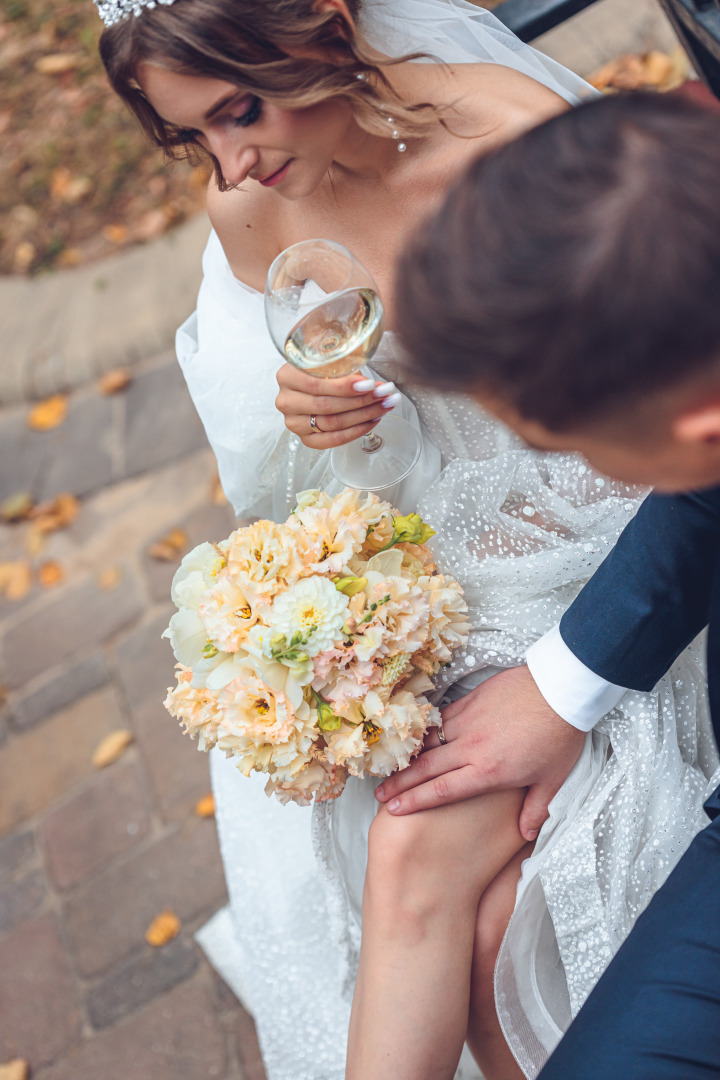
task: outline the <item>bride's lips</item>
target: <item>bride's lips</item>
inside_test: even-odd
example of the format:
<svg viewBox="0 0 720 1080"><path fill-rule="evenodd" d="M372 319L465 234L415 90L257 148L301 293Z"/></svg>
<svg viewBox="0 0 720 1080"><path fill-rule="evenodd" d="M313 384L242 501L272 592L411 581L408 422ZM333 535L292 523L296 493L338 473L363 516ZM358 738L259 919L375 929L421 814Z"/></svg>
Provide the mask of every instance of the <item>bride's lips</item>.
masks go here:
<svg viewBox="0 0 720 1080"><path fill-rule="evenodd" d="M264 186L273 186L282 181L285 177L292 161L292 157L277 171L257 181Z"/></svg>

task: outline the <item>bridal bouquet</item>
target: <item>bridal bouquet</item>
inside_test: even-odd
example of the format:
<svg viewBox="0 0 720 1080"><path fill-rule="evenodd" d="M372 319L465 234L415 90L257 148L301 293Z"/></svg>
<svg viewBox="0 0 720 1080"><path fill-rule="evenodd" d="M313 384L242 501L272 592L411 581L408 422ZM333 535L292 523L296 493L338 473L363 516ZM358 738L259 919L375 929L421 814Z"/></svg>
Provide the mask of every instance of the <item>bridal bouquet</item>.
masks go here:
<svg viewBox="0 0 720 1080"><path fill-rule="evenodd" d="M346 490L334 499L320 491L301 492L297 507L283 525L263 520L235 531L220 544L203 543L184 557L172 583L172 598L178 609L163 636L169 637L177 662L177 685L169 690L165 706L204 751L216 745L248 776L253 770L268 774L267 793L305 805L339 796L349 776L384 776L409 764L430 726L438 724L440 715L423 694L433 689L431 678L465 639L469 627L462 590L454 578L436 573L426 541L435 533L417 514L402 516L374 495Z"/></svg>

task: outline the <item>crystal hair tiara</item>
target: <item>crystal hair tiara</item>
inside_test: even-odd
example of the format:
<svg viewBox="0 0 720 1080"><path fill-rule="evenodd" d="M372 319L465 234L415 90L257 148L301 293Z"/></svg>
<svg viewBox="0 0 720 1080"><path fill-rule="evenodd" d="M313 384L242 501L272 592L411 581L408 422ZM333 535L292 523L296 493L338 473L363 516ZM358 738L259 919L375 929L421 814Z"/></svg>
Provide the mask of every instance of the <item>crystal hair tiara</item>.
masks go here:
<svg viewBox="0 0 720 1080"><path fill-rule="evenodd" d="M171 5L175 0L95 0L96 6L104 24L109 27L132 15L139 16L144 9L154 9L158 4Z"/></svg>

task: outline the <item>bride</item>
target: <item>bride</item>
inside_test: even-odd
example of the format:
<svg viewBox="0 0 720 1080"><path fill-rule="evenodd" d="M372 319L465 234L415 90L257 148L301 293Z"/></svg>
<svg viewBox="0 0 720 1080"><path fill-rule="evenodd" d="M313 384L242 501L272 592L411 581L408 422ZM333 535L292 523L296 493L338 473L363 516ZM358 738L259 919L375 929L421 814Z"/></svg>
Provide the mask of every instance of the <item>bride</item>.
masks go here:
<svg viewBox="0 0 720 1080"><path fill-rule="evenodd" d="M100 47L111 80L153 138L171 153L206 153L216 166L207 204L213 224L197 311L178 332L178 356L218 461L223 486L238 515L285 519L302 488L335 489L328 450L365 432L392 408L423 432L424 453L410 478L384 495L404 511L419 510L437 531L436 560L464 584L474 626L469 644L443 674L437 692L455 700L496 671L522 663L526 648L555 622L637 507L637 494L596 474L574 456L533 453L467 398L396 386L394 336L388 331L367 375L321 382L279 363L264 322L262 291L268 266L280 249L318 235L345 243L374 274L392 325L394 260L406 239L469 159L572 103L589 91L581 80L519 42L487 12L459 0L160 0L96 0L107 26ZM372 783L351 779L340 800L305 810L266 799L261 778L241 779L232 763L212 752L212 774L230 902L198 935L209 957L255 1017L269 1080L338 1080L346 1074L346 1041L360 948L360 921L367 867L362 953L347 1067L351 1079L453 1077L466 1035L489 1080L535 1075L635 919L704 821L700 803L714 760L697 662L689 651L653 694L629 694L586 742L533 849L524 845L516 826L523 792L503 792L402 820L378 813ZM479 1075L466 1053L457 1076Z"/></svg>

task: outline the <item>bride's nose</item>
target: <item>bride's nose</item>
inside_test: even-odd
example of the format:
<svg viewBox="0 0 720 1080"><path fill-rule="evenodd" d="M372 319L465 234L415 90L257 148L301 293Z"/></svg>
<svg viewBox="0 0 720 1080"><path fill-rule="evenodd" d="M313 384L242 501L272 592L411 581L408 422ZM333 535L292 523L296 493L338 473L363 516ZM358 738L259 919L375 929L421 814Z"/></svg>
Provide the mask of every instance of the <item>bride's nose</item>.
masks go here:
<svg viewBox="0 0 720 1080"><path fill-rule="evenodd" d="M243 182L252 168L258 163L259 155L255 148L242 144L236 134L222 131L208 136L208 148L215 157L219 163L222 175L227 184L236 185Z"/></svg>

